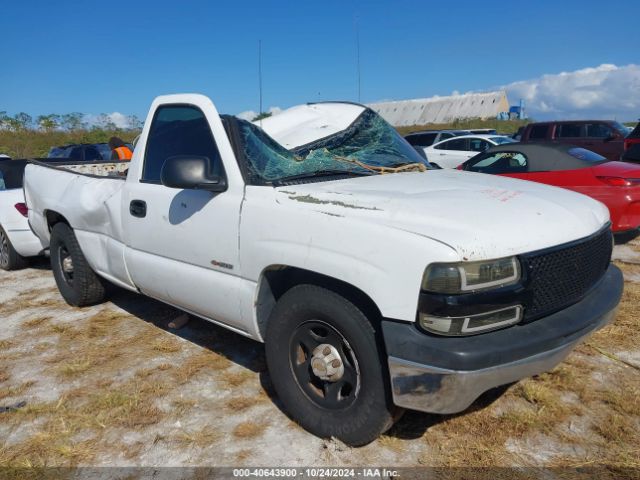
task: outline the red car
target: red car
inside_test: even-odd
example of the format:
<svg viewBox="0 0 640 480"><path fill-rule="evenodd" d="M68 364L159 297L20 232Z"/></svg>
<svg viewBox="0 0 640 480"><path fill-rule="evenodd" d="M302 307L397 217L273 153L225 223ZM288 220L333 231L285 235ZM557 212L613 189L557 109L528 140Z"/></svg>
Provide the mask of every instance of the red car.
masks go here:
<svg viewBox="0 0 640 480"><path fill-rule="evenodd" d="M495 174L528 180L569 189L587 195L604 203L610 211L612 227L617 243L623 243L640 235L640 165L625 162L611 161L589 150L569 145L520 144L516 143L493 147L460 165L457 169L483 173Z"/></svg>

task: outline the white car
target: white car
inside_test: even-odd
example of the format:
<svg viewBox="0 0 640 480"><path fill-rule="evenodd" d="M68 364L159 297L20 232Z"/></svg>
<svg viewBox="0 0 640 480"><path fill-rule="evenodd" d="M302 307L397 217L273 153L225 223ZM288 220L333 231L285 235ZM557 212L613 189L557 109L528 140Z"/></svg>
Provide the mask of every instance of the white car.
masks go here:
<svg viewBox="0 0 640 480"><path fill-rule="evenodd" d="M27 213L22 186L22 180L26 162L21 160L7 160L0 162L0 268L4 270L11 270L23 268L27 265L27 258L40 255L43 250L39 240L31 231L28 224Z"/></svg>
<svg viewBox="0 0 640 480"><path fill-rule="evenodd" d="M480 134L476 135L468 135L451 138L423 148L429 162L443 168L455 168L469 159L495 145L499 145L507 143L515 143L515 140L509 137L500 135L493 135Z"/></svg>
<svg viewBox="0 0 640 480"><path fill-rule="evenodd" d="M209 97L193 94L162 96L153 102L126 176L102 177L29 164L24 175L30 226L50 251L52 271L61 294L70 305L81 306L105 301L107 282L147 295L264 343L269 374L280 401L295 420L310 432L325 438L336 437L351 445L365 445L390 427L403 407L435 413L454 413L466 409L483 391L552 369L587 335L611 321L622 294L623 280L620 270L610 263L612 244L608 210L601 203L577 193L532 182L452 170L429 169L424 160L381 116L363 106L346 103L311 104L295 107L262 122L264 129L232 116L220 115Z"/></svg>

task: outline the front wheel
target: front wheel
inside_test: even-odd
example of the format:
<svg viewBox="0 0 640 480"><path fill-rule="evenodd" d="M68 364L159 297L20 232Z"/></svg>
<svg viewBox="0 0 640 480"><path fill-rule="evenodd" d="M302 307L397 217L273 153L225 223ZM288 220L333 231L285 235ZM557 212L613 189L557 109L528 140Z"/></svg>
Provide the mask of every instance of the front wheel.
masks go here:
<svg viewBox="0 0 640 480"><path fill-rule="evenodd" d="M324 438L335 437L352 446L359 446L371 442L392 425L396 409L391 401L385 357L376 338L376 332L367 318L355 305L336 293L314 285L301 285L291 289L280 298L269 320L266 337L266 357L270 375L277 394L294 420L311 433Z"/></svg>
<svg viewBox="0 0 640 480"><path fill-rule="evenodd" d="M6 271L15 270L25 268L28 264L27 260L19 254L17 253L3 228L0 226L0 268Z"/></svg>
<svg viewBox="0 0 640 480"><path fill-rule="evenodd" d="M68 304L80 307L101 303L105 297L105 287L102 279L96 275L89 265L81 249L73 230L66 223L57 223L52 228L50 244L50 253L51 265L55 280L61 295Z"/></svg>

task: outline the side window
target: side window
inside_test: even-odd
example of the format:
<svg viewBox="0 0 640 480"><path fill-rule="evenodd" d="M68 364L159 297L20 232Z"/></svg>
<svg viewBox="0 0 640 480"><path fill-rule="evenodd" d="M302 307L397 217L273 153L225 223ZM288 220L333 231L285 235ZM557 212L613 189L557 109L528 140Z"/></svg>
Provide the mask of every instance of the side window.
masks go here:
<svg viewBox="0 0 640 480"><path fill-rule="evenodd" d="M587 132L586 136L594 138L607 138L612 136L613 132L611 128L607 125L602 123L596 123L592 124L587 124L586 127Z"/></svg>
<svg viewBox="0 0 640 480"><path fill-rule="evenodd" d="M529 139L546 139L547 137L547 133L549 126L549 125L544 124L546 125L536 125L532 126L532 127L529 134Z"/></svg>
<svg viewBox="0 0 640 480"><path fill-rule="evenodd" d="M412 135L407 137L407 141L413 146L419 146L424 147L432 145L434 141L437 134L431 133L424 134L418 134Z"/></svg>
<svg viewBox="0 0 640 480"><path fill-rule="evenodd" d="M420 136L418 135L410 135L405 138L410 145L415 146L419 146L421 145L420 140Z"/></svg>
<svg viewBox="0 0 640 480"><path fill-rule="evenodd" d="M439 149L448 150L461 151L468 151L468 139L454 139L456 138L449 140L442 143L438 146L434 148Z"/></svg>
<svg viewBox="0 0 640 480"><path fill-rule="evenodd" d="M441 133L441 137L440 140L442 140L454 137L455 135L453 133L447 132L443 132L445 133Z"/></svg>
<svg viewBox="0 0 640 480"><path fill-rule="evenodd" d="M4 176L2 172L0 170L0 191L2 191L6 190L5 182L4 180Z"/></svg>
<svg viewBox="0 0 640 480"><path fill-rule="evenodd" d="M522 173L527 172L529 167L527 157L523 154L519 152L497 152L483 155L471 165L464 169L476 172L497 174L504 173Z"/></svg>
<svg viewBox="0 0 640 480"><path fill-rule="evenodd" d="M74 160L81 161L83 160L83 148L81 147L75 147L70 150L68 157Z"/></svg>
<svg viewBox="0 0 640 480"><path fill-rule="evenodd" d="M167 158L178 155L185 155L206 156L212 161L213 169L212 174L221 175L222 171L222 162L209 125L202 111L195 106L181 105L171 105L158 108L154 116L150 130L145 153L142 181L150 183L159 183L162 166Z"/></svg>
<svg viewBox="0 0 640 480"><path fill-rule="evenodd" d="M488 149L491 145L486 141L482 139L477 138L473 138L469 140L470 147L469 150L472 151L478 152L482 152Z"/></svg>
<svg viewBox="0 0 640 480"><path fill-rule="evenodd" d="M434 143L437 136L437 134L435 133L431 133L427 134L423 134L421 137L421 141L420 146L430 146Z"/></svg>
<svg viewBox="0 0 640 480"><path fill-rule="evenodd" d="M582 131L582 124L561 124L556 127L556 138L575 138L583 136Z"/></svg>
<svg viewBox="0 0 640 480"><path fill-rule="evenodd" d="M84 160L91 161L100 160L101 156L99 152L96 147L90 146L85 149L85 155Z"/></svg>

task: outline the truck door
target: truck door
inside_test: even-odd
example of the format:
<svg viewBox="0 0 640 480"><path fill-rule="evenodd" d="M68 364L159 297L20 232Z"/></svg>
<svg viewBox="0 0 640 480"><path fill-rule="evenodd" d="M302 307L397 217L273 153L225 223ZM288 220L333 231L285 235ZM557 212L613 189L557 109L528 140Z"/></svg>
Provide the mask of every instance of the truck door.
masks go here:
<svg viewBox="0 0 640 480"><path fill-rule="evenodd" d="M143 132L144 150L136 153L135 169L129 173L122 214L127 244L125 256L130 275L136 285L143 293L196 314L245 331L240 313L239 289L239 220L244 188L237 164L219 116L212 103L196 95L203 103L199 105L183 104L160 104L156 109L149 127ZM200 190L185 190L166 187L161 184L161 170L165 160L176 155L207 156L212 162L214 173L225 178L228 186L226 191L217 193Z"/></svg>

